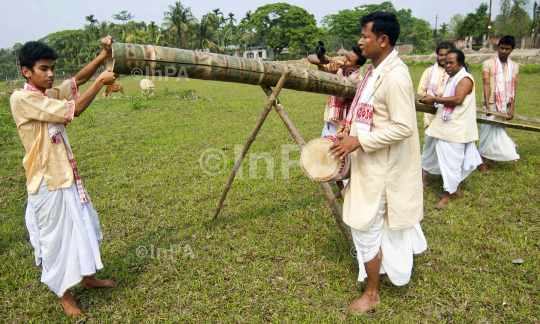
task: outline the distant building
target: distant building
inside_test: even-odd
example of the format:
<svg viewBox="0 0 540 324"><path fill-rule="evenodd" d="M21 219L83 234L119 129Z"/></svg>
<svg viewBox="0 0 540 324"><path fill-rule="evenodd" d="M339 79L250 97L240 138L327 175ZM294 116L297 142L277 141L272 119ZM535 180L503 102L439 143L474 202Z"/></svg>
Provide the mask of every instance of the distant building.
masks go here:
<svg viewBox="0 0 540 324"><path fill-rule="evenodd" d="M264 44L259 44L254 46L246 47L245 50L243 54L243 58L257 59L262 60L267 60L271 61L274 60L274 51L271 49L267 49L267 44L263 43Z"/></svg>
<svg viewBox="0 0 540 324"><path fill-rule="evenodd" d="M340 56L346 56L348 53L349 52L345 49L344 48L342 44L340 50L338 50L337 54Z"/></svg>
<svg viewBox="0 0 540 324"><path fill-rule="evenodd" d="M407 53L411 53L413 49L413 44L411 43L396 43L395 49L397 50L398 54Z"/></svg>

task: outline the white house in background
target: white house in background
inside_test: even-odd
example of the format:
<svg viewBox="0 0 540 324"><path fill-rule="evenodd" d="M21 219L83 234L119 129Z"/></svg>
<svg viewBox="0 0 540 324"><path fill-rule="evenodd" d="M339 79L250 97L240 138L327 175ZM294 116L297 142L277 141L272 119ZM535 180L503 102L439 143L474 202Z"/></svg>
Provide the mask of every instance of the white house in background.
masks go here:
<svg viewBox="0 0 540 324"><path fill-rule="evenodd" d="M254 46L246 47L244 51L243 58L247 58L263 60L267 60L271 61L274 60L274 52L272 49L268 49L266 48L266 44L261 44Z"/></svg>

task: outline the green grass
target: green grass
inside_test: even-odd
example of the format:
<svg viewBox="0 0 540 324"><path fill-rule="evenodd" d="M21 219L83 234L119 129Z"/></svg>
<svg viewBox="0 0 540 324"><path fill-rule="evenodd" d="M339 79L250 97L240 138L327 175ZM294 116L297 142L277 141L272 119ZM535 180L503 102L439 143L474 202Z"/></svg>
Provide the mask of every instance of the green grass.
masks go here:
<svg viewBox="0 0 540 324"><path fill-rule="evenodd" d="M289 178L281 179L282 145L295 145L276 112L271 112L250 150L252 154L268 153L274 160L273 178L267 179L265 163L259 161L257 170L249 167L249 157L245 160L242 177L234 182L219 218L214 223L209 220L235 158L235 146L243 145L263 109L266 99L261 89L255 86L194 80L154 81L158 95L141 101L142 107L134 110L129 99L117 94L107 100L101 96L67 128L81 176L99 215L104 238L100 253L105 267L97 277L113 279L119 284L116 290L83 291L79 286L72 291L90 323L358 323L401 322L468 323L538 323L540 310L539 248L540 230L540 200L538 171L540 167L539 134L509 129L522 157L519 163L499 163L488 177L476 171L463 182L463 198L453 199L449 206L440 211L433 208L444 191L433 176L425 192L425 217L421 223L429 245L429 251L416 257L411 283L400 288L384 284L379 288L383 304L363 315L348 314L343 309L362 294L365 284L356 282L358 266L334 222L328 205L318 184L306 178L299 167L292 167ZM3 143L0 165L0 323L57 322L76 323L64 315L57 297L39 282L41 269L36 267L24 220L26 201L25 176L21 163L24 150L16 134ZM326 96L283 90L280 99L306 141L320 136ZM518 84L516 114L540 118L538 110L540 79L535 75L521 75ZM210 176L201 169L201 155L209 149L221 149L227 162L226 172ZM172 259L143 257L141 252L169 248L173 243L193 252L194 259L177 254ZM138 82L122 78L127 96L138 93ZM410 70L416 86L424 69L415 67ZM481 96L480 73L475 71L477 100ZM183 98L189 90L196 90L197 100ZM524 263L516 266L510 260L522 257ZM292 152L290 160L298 160L298 152ZM210 166L219 166L219 161L209 160ZM418 125L422 126L422 114L418 114Z"/></svg>

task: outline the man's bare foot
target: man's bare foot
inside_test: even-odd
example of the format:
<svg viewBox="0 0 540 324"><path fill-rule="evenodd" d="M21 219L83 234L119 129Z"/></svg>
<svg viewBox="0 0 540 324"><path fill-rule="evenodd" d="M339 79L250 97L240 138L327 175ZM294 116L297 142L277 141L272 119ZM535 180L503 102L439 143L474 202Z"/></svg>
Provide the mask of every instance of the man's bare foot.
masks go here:
<svg viewBox="0 0 540 324"><path fill-rule="evenodd" d="M441 209L444 206L450 201L451 197L451 195L447 192L446 191L442 199L437 203L436 207L437 209Z"/></svg>
<svg viewBox="0 0 540 324"><path fill-rule="evenodd" d="M379 280L386 283L392 283L392 282L387 274L380 274L379 276Z"/></svg>
<svg viewBox="0 0 540 324"><path fill-rule="evenodd" d="M84 316L83 312L81 311L70 292L71 291L66 291L62 297L61 298L61 304L64 309L67 316Z"/></svg>
<svg viewBox="0 0 540 324"><path fill-rule="evenodd" d="M480 172L485 174L489 174L491 171L488 170L485 163L484 163L480 166L479 170Z"/></svg>
<svg viewBox="0 0 540 324"><path fill-rule="evenodd" d="M451 194L453 195L451 196L455 196L460 197L462 196L461 188L461 185L458 185L458 186L455 192Z"/></svg>
<svg viewBox="0 0 540 324"><path fill-rule="evenodd" d="M102 280L98 279L93 276L88 276L83 278L83 287L87 290L89 290L95 288L116 288L116 285L114 281L110 280Z"/></svg>
<svg viewBox="0 0 540 324"><path fill-rule="evenodd" d="M359 299L353 303L348 306L346 310L349 311L354 311L358 313L362 313L370 308L377 306L381 301L379 296L377 292L375 295L368 296L368 295L364 293L364 295Z"/></svg>

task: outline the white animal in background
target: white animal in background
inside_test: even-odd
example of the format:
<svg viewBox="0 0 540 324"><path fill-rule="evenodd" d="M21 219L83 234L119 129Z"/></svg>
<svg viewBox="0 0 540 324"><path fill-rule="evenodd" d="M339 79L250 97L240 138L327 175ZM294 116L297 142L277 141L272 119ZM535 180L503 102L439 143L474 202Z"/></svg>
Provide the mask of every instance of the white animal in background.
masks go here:
<svg viewBox="0 0 540 324"><path fill-rule="evenodd" d="M143 94L148 91L151 91L152 95L156 95L156 91L154 89L154 85L152 81L148 79L141 79L140 82L141 89Z"/></svg>

